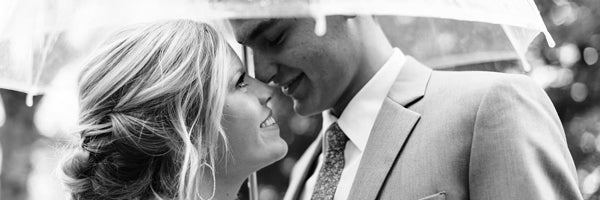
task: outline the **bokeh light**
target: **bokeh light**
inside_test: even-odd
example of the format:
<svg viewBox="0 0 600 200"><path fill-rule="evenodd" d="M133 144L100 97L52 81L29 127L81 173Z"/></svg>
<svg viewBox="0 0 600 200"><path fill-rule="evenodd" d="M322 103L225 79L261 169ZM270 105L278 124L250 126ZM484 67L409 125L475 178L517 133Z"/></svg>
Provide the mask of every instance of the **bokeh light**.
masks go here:
<svg viewBox="0 0 600 200"><path fill-rule="evenodd" d="M438 36L437 37L437 42L435 43L439 44L440 49L439 49L442 53L443 54L450 54L452 50L456 45L458 39L459 38L454 35L450 33L444 32L440 32Z"/></svg>
<svg viewBox="0 0 600 200"><path fill-rule="evenodd" d="M599 189L600 183L600 168L596 168L589 174L584 178L581 187L581 192L585 195L583 196L588 196L593 193L594 193Z"/></svg>
<svg viewBox="0 0 600 200"><path fill-rule="evenodd" d="M287 175L291 174L292 171L294 166L295 165L297 160L295 158L289 157L285 157L287 158L284 158L280 166L280 171L281 169L282 174L286 174Z"/></svg>
<svg viewBox="0 0 600 200"><path fill-rule="evenodd" d="M544 88L549 88L547 87L556 88L560 88L569 85L573 82L573 77L574 75L572 70L568 68L562 68L554 66L543 65L537 66L533 68L529 75L537 84Z"/></svg>
<svg viewBox="0 0 600 200"><path fill-rule="evenodd" d="M67 191L63 184L57 171L57 167L62 156L50 140L42 140L35 143L33 148L31 157L32 171L28 179L28 190L33 192L29 193L29 199L69 199ZM53 186L55 187L48 187Z"/></svg>
<svg viewBox="0 0 600 200"><path fill-rule="evenodd" d="M551 13L550 18L553 24L558 26L563 25L568 25L574 22L577 18L577 5L573 3L569 2L565 0L559 0L561 1L556 1L554 2L558 5L557 6L553 8L553 12Z"/></svg>
<svg viewBox="0 0 600 200"><path fill-rule="evenodd" d="M264 200L277 200L279 199L279 195L277 190L274 186L268 185L264 185L259 187L259 198L257 199Z"/></svg>
<svg viewBox="0 0 600 200"><path fill-rule="evenodd" d="M578 82L571 85L571 97L574 101L578 102L582 102L583 101L587 98L588 94L588 88L585 84L581 83Z"/></svg>
<svg viewBox="0 0 600 200"><path fill-rule="evenodd" d="M310 118L305 117L298 115L294 115L294 116L290 118L288 122L293 133L300 135L308 134L310 129L315 126L314 122L313 124Z"/></svg>
<svg viewBox="0 0 600 200"><path fill-rule="evenodd" d="M43 136L50 138L58 137L59 138L74 138L78 136L72 133L77 123L78 115L77 83L78 71L74 65L62 69L49 87L47 93L39 103L34 120L36 127Z"/></svg>
<svg viewBox="0 0 600 200"><path fill-rule="evenodd" d="M582 136L581 137L579 146L584 153L590 153L596 150L595 138L594 134L593 134L589 132L584 132Z"/></svg>
<svg viewBox="0 0 600 200"><path fill-rule="evenodd" d="M584 60L587 65L593 65L597 63L599 55L598 54L598 50L592 47L586 47L583 52L583 56Z"/></svg>
<svg viewBox="0 0 600 200"><path fill-rule="evenodd" d="M565 44L559 48L559 60L563 67L570 67L580 60L581 57L580 52L576 44L570 43L566 43L568 44Z"/></svg>

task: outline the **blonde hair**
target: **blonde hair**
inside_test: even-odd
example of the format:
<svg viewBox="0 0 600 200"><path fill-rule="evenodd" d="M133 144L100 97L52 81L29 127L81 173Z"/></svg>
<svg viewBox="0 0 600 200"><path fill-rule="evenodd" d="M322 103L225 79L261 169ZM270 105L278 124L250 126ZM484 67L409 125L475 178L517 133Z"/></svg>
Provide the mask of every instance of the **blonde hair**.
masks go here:
<svg viewBox="0 0 600 200"><path fill-rule="evenodd" d="M227 87L227 64L230 56L227 43L216 31L207 24L186 20L177 20L136 26L118 33L101 46L83 70L79 80L80 122L81 146L64 162L63 171L67 178L65 183L71 190L73 199L145 199L154 197L172 199L197 199L201 187L215 187L199 185L205 174L202 165L212 166L227 153L227 139L221 126L221 121Z"/></svg>

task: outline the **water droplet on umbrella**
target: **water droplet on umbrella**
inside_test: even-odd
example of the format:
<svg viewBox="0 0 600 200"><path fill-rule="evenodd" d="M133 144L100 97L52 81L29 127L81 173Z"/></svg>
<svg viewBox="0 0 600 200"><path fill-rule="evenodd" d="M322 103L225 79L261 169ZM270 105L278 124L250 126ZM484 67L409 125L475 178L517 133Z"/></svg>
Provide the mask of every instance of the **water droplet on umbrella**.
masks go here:
<svg viewBox="0 0 600 200"><path fill-rule="evenodd" d="M556 43L553 38L550 34L550 33L546 31L546 32L543 33L547 41L548 46L552 48L554 48L556 44Z"/></svg>
<svg viewBox="0 0 600 200"><path fill-rule="evenodd" d="M26 104L28 107L32 107L33 105L33 94L29 93L28 92L26 99Z"/></svg>
<svg viewBox="0 0 600 200"><path fill-rule="evenodd" d="M321 36L325 35L326 31L326 20L325 15L319 15L315 17L315 33L317 36Z"/></svg>

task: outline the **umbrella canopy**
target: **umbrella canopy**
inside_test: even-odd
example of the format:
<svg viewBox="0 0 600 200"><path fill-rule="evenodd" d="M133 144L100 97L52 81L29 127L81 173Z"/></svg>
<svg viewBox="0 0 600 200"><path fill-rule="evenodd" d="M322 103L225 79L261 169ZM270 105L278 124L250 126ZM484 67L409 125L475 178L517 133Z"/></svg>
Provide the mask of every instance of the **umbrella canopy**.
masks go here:
<svg viewBox="0 0 600 200"><path fill-rule="evenodd" d="M224 18L254 18L277 17L292 17L303 16L314 17L317 21L315 29L315 34L325 34L326 21L324 16L331 15L377 15L386 35L393 45L401 48L406 54L411 55L433 68L445 68L454 66L514 59L521 59L525 71L529 71L530 67L524 58L527 48L534 38L541 33L545 35L549 46L553 47L555 43L548 32L536 6L533 0L505 0L501 1L489 0L311 0L223 0L211 6L220 11L216 16Z"/></svg>
<svg viewBox="0 0 600 200"><path fill-rule="evenodd" d="M164 0L24 0L0 0L0 74L0 87L25 92L31 96L43 93L59 69L67 65L78 61L109 31L125 25L156 20L182 18L198 20L220 20L241 18L313 17L316 21L315 33L319 35L326 34L326 15L377 15L383 28L393 45L401 48L406 54L411 55L434 68L442 68L460 65L514 59L524 60L524 56L531 41L542 32L545 36L550 46L554 44L532 0L331 0L220 0L216 1ZM231 33L224 26L219 26L226 35ZM525 70L529 69L527 62L522 62Z"/></svg>

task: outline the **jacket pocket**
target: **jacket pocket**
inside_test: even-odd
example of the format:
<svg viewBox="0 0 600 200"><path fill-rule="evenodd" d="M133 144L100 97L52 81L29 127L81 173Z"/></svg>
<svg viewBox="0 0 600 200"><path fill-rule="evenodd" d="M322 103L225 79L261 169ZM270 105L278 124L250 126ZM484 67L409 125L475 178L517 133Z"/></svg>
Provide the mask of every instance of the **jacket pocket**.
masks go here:
<svg viewBox="0 0 600 200"><path fill-rule="evenodd" d="M419 200L445 200L446 198L446 192L443 191L432 195L431 195L418 199Z"/></svg>

